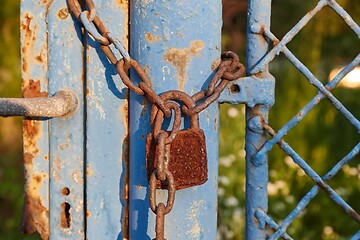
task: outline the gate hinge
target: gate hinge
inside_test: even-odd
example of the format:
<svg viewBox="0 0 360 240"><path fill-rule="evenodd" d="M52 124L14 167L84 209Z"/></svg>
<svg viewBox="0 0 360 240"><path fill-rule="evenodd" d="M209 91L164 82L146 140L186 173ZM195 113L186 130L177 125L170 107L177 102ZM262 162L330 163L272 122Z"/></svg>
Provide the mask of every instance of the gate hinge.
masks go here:
<svg viewBox="0 0 360 240"><path fill-rule="evenodd" d="M275 92L275 78L271 76L264 78L260 78L253 76L243 77L236 80L230 82L224 91L223 91L218 100L219 103L244 104L252 108L256 105L265 105L270 107L274 104L275 100L274 94Z"/></svg>

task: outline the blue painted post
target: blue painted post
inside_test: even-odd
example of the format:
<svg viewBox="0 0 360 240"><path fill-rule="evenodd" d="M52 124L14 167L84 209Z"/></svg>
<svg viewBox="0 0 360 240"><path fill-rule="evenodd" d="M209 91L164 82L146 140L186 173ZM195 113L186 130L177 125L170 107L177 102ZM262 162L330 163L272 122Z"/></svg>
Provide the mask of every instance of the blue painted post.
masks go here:
<svg viewBox="0 0 360 240"><path fill-rule="evenodd" d="M84 129L84 106L83 102L84 96L84 49L83 49L81 28L79 23L73 21L70 14L67 13L67 5L66 0L53 1L49 6L47 18L48 28L49 56L49 95L52 95L61 90L68 90L74 93L77 97L79 103L76 111L69 116L61 118L54 118L49 121L50 165L50 239L84 239L85 235L84 192Z"/></svg>
<svg viewBox="0 0 360 240"><path fill-rule="evenodd" d="M100 44L86 34L87 43L86 82L86 203L87 226L86 231L86 238L90 240L103 239L128 239L127 232L127 214L128 176L127 172L128 166L128 90L121 80L114 67L107 59L100 48ZM128 29L128 5L127 1L109 0L94 0L98 16L103 20L110 32L124 43L127 43Z"/></svg>
<svg viewBox="0 0 360 240"><path fill-rule="evenodd" d="M48 126L48 121L39 119L26 119L23 125L23 133L25 180L25 197L21 231L27 233L39 232L40 236L45 239L49 237L49 149ZM46 11L49 3L35 3L31 0L22 0L20 13L21 29L21 64L23 93L23 97L27 98L38 97L46 97L48 94L48 83L47 79L48 69L48 58L47 54L48 48L47 36Z"/></svg>
<svg viewBox="0 0 360 240"><path fill-rule="evenodd" d="M221 0L199 1L146 1L132 0L130 6L130 55L142 65L152 81L153 87L157 93L178 89L191 95L200 90L205 89L214 69L213 66L219 63L221 44ZM203 185L177 191L173 210L165 218L165 239L216 239L217 198L218 144L218 105L214 104L200 113L200 126L204 130L206 138L208 162L209 169L207 182ZM153 239L155 235L155 216L149 207L149 190L145 165L145 139L150 130L149 118L150 106L143 97L130 93L130 100L130 239ZM157 201L166 202L167 192L158 190ZM131 72L132 79L140 80L135 73Z"/></svg>
<svg viewBox="0 0 360 240"><path fill-rule="evenodd" d="M264 226L260 226L255 216L256 210L260 209L267 213L268 205L267 185L268 179L268 173L267 154L257 155L257 159L253 158L254 154L259 150L266 141L266 134L261 124L261 118L267 121L268 117L269 106L265 105L258 105L253 108L247 107L246 114L246 189L246 239L266 239L266 230L259 228ZM268 44L265 38L260 34L252 31L255 26L262 26L270 27L270 20L271 0L248 0L248 19L247 42L247 76L258 62L266 53L268 48ZM260 78L270 78L268 70L266 66L262 71L256 75ZM262 164L258 165L253 163L261 160Z"/></svg>

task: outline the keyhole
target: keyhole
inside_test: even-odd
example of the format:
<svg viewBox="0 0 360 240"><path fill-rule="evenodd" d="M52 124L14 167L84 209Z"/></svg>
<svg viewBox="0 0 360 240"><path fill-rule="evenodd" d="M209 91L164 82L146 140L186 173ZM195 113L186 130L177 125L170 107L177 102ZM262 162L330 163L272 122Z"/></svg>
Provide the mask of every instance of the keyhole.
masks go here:
<svg viewBox="0 0 360 240"><path fill-rule="evenodd" d="M61 205L61 210L60 223L61 227L66 229L70 228L70 224L71 220L70 215L70 210L71 208L69 203L65 202L64 201Z"/></svg>

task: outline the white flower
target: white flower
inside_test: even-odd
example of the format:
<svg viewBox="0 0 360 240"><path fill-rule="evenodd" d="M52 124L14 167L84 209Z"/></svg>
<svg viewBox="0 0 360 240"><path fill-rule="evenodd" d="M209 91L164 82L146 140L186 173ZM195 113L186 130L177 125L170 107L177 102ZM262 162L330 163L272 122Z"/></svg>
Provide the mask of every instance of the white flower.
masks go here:
<svg viewBox="0 0 360 240"><path fill-rule="evenodd" d="M323 233L326 235L331 235L334 231L332 227L330 226L325 226L323 229Z"/></svg>
<svg viewBox="0 0 360 240"><path fill-rule="evenodd" d="M298 165L295 163L291 157L287 155L284 159L284 160L286 164L287 165L291 168L293 169L297 168Z"/></svg>
<svg viewBox="0 0 360 240"><path fill-rule="evenodd" d="M301 168L297 170L297 174L298 176L302 176L306 175L306 174L303 169L301 169Z"/></svg>
<svg viewBox="0 0 360 240"><path fill-rule="evenodd" d="M273 196L278 194L278 188L274 183L268 182L267 188L268 194L269 196Z"/></svg>
<svg viewBox="0 0 360 240"><path fill-rule="evenodd" d="M225 186L227 186L230 182L231 181L227 178L229 177L223 176L219 176L218 179L219 179L219 183Z"/></svg>
<svg viewBox="0 0 360 240"><path fill-rule="evenodd" d="M285 201L288 203L290 203L290 204L295 202L295 197L293 195L289 195L285 197Z"/></svg>
<svg viewBox="0 0 360 240"><path fill-rule="evenodd" d="M238 206L239 202L238 202L237 198L236 198L233 196L229 197L229 198L225 200L225 206L229 207L233 207Z"/></svg>
<svg viewBox="0 0 360 240"><path fill-rule="evenodd" d="M244 219L242 218L243 212L241 208L238 208L234 209L232 216L233 220L233 221L238 222L240 222Z"/></svg>
<svg viewBox="0 0 360 240"><path fill-rule="evenodd" d="M218 194L219 196L223 196L225 193L225 192L224 188L218 188Z"/></svg>
<svg viewBox="0 0 360 240"><path fill-rule="evenodd" d="M219 158L219 164L224 166L225 167L230 167L233 163L236 160L234 155L232 154L230 154L230 155L222 157Z"/></svg>
<svg viewBox="0 0 360 240"><path fill-rule="evenodd" d="M245 149L240 149L238 153L238 154L241 158L245 158L246 154L246 153Z"/></svg>

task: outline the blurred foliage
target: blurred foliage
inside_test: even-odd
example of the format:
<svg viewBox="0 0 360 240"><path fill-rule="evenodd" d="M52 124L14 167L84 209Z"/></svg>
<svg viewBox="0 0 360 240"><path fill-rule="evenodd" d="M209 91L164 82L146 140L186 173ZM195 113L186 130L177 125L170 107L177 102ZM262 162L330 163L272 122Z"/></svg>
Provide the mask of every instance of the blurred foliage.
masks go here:
<svg viewBox="0 0 360 240"><path fill-rule="evenodd" d="M0 118L0 210L1 214L0 221L0 240L39 239L35 236L25 236L19 233L22 208L24 198L23 195L23 175L21 131L21 118ZM0 80L0 91L1 97L21 97L21 92L20 54L20 49L19 10L19 1L7 0L3 0L0 10Z"/></svg>
<svg viewBox="0 0 360 240"><path fill-rule="evenodd" d="M220 155L219 164L219 239L244 239L244 219L245 187L243 143L235 140L244 136L244 114L233 114L236 112L243 113L242 106L225 106L221 107ZM323 100L296 126L284 138L307 163L322 176L328 171L359 142L359 136L356 130L344 116L327 100ZM326 7L313 18L288 45L289 49L325 84L332 69L350 62L359 52L360 40L332 9ZM279 223L293 210L304 195L315 185L295 163L276 145L269 155L269 214ZM358 231L358 224L353 220L324 193L320 189L319 193L294 223L290 225L287 232L295 239L348 239ZM275 130L279 129L316 95L317 91L308 81L284 56L280 55L270 65L270 72L276 77L276 103L270 111L269 123ZM271 25L273 33L280 39L310 10L314 7L317 1L289 0L285 1L273 0ZM356 157L330 181L330 185L356 210L360 211L360 168L359 157ZM246 7L242 7L237 13L224 14L224 18L223 41L226 50L235 49L245 60ZM360 105L357 100L360 90L336 88L332 92L356 117L360 117ZM358 24L360 21L360 1L343 0L339 2ZM246 1L224 0L224 12L227 12L226 6L232 6ZM242 35L239 40L230 36ZM232 42L242 42L241 46Z"/></svg>
<svg viewBox="0 0 360 240"><path fill-rule="evenodd" d="M236 106L222 105L221 111L220 153L219 164L219 209L218 222L220 239L244 239L245 213L245 155L244 146L245 124L245 106ZM320 175L324 174L359 141L356 130L327 100L323 100L300 124L289 132L285 139ZM338 65L347 64L358 53L359 39L330 8L326 8L319 13L294 39L287 47L324 83L328 80L329 71ZM23 177L21 135L21 118L0 118L0 209L1 213L0 240L39 239L35 236L25 236L18 233L23 200ZM314 184L294 162L276 146L269 154L269 214L280 223ZM288 232L296 239L347 239L358 230L358 225L351 219L321 191L294 223L289 227ZM269 123L277 131L300 110L317 92L299 72L282 55L270 64L271 73L277 78L276 93L276 105L271 109ZM19 1L3 0L0 10L0 93L2 97L21 96L19 36ZM246 10L247 4L245 0L223 0L224 10L223 49L236 51L245 62L246 29ZM273 0L272 30L279 39L308 11L315 5L316 1L289 0L285 1ZM329 183L356 210L360 211L360 166L358 156ZM339 89L332 90L334 94L356 117L360 117L360 108L357 100L360 90ZM360 1L340 0L338 1L352 16L356 22L360 23Z"/></svg>

